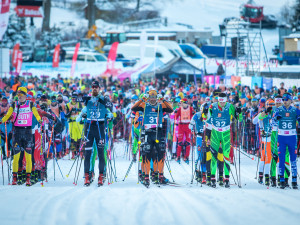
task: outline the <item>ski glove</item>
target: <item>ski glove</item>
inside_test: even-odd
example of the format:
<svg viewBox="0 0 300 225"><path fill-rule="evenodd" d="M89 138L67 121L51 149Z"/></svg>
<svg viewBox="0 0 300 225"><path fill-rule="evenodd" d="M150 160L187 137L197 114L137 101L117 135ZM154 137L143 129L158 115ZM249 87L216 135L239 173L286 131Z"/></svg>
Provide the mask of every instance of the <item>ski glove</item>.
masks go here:
<svg viewBox="0 0 300 225"><path fill-rule="evenodd" d="M113 114L112 113L108 113L107 116L107 118L111 119L112 117L113 119Z"/></svg>
<svg viewBox="0 0 300 225"><path fill-rule="evenodd" d="M158 100L160 101L164 100L163 96L160 94L158 94L157 97Z"/></svg>
<svg viewBox="0 0 300 225"><path fill-rule="evenodd" d="M143 101L146 102L148 100L149 96L148 94L144 94L142 98Z"/></svg>
<svg viewBox="0 0 300 225"><path fill-rule="evenodd" d="M203 114L206 115L207 115L208 111L208 108L204 108L203 110Z"/></svg>

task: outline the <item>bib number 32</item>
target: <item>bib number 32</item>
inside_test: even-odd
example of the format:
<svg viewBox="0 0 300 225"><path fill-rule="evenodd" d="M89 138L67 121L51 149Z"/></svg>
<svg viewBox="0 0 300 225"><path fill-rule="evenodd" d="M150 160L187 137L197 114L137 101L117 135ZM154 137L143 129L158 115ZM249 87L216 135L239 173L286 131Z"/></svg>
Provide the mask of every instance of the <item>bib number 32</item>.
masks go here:
<svg viewBox="0 0 300 225"><path fill-rule="evenodd" d="M224 127L225 125L225 121L221 121L220 123L220 121L216 121L216 126L219 127Z"/></svg>

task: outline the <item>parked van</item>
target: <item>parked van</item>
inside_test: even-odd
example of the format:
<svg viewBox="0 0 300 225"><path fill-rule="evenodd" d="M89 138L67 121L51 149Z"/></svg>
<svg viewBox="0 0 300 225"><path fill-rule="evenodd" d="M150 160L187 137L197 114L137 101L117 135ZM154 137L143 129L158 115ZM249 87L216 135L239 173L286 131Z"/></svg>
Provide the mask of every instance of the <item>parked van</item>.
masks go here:
<svg viewBox="0 0 300 225"><path fill-rule="evenodd" d="M103 54L97 52L91 51L83 51L80 49L79 49L77 58L77 62L105 62L107 61L107 57ZM74 51L75 50L71 50L67 49L66 51L65 62L72 62Z"/></svg>
<svg viewBox="0 0 300 225"><path fill-rule="evenodd" d="M173 54L174 57L187 57L187 56L182 50L179 45L176 41L162 40L158 40L158 45L163 46L169 50L171 54ZM155 45L154 40L147 40L147 44L151 45ZM141 41L139 40L130 40L126 43L138 43Z"/></svg>

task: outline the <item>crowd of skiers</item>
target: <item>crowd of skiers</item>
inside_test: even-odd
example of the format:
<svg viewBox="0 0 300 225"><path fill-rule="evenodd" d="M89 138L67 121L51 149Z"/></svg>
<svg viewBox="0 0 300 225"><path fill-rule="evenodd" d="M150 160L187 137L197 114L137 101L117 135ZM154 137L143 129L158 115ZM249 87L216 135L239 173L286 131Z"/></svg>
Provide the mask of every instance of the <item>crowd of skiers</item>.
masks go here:
<svg viewBox="0 0 300 225"><path fill-rule="evenodd" d="M127 175L133 163L137 162L139 170L138 180L147 187L152 183L157 184L165 184L172 183L164 176L165 164L170 167L169 160L173 159L179 163L183 162L195 166L193 177L198 182L212 187L221 186L230 187L231 166L237 163L237 153L250 157L255 156L260 158L258 166L258 182L267 186L285 188L289 186L289 176L292 188L297 189L297 154L299 157L300 129L300 88L285 89L284 84L278 89L274 87L270 90L264 90L255 85L254 89L239 84L234 87L227 87L221 84L217 87L192 83L188 84L174 80L168 82L164 79L147 82L142 81L134 85L127 81L121 82L98 79L66 80L59 78L49 81L41 81L37 79L22 80L16 79L2 91L0 108L1 120L1 156L2 164L6 160L12 185L32 185L47 178L47 165L50 160L59 167L58 160L64 157L73 160L84 160L84 183L87 187L95 180L94 165L97 158L99 171L98 186L102 186L109 175L108 171L111 167L111 177L115 172L112 165L113 144L120 140L127 143L132 159Z"/></svg>

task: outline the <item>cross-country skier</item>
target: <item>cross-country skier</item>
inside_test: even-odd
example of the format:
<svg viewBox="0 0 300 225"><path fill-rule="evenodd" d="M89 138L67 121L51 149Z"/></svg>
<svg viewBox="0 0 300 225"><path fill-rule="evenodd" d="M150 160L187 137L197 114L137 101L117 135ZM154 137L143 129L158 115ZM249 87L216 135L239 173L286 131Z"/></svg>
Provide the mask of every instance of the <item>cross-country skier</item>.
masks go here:
<svg viewBox="0 0 300 225"><path fill-rule="evenodd" d="M181 101L181 107L175 113L175 117L178 121L178 135L177 158L177 162L180 163L180 160L182 152L183 146L185 146L184 159L184 160L188 165L189 161L190 150L191 140L191 130L189 129L189 125L191 120L194 113L194 111L192 107L188 104L188 99L184 98Z"/></svg>
<svg viewBox="0 0 300 225"><path fill-rule="evenodd" d="M292 188L298 189L297 180L297 175L296 152L295 150L296 146L296 137L297 139L296 124L297 120L300 121L300 110L292 106L291 107L292 99L292 95L289 93L285 93L282 98L283 102L283 106L276 109L273 119L273 123L278 123L278 142L279 148L278 152L279 160L280 187L283 190L286 186L284 177L285 165L285 160L286 146L290 154L291 167L292 173Z"/></svg>
<svg viewBox="0 0 300 225"><path fill-rule="evenodd" d="M27 94L27 88L23 87L19 87L17 91L18 101L13 103L9 109L6 115L2 118L1 123L5 122L13 115L13 151L14 155L13 166L13 178L12 185L17 185L17 174L18 172L20 155L24 153L26 160L26 186L31 186L30 178L31 174L32 166L32 150L34 145L32 131L32 120L34 115L36 119L40 124L42 122L35 105L30 101L26 100Z"/></svg>
<svg viewBox="0 0 300 225"><path fill-rule="evenodd" d="M269 99L266 103L266 108L261 111L253 120L254 125L255 124L259 123L259 126L261 134L261 147L260 145L261 158L259 166L259 177L258 181L261 185L263 182L263 177L265 174L265 185L268 186L270 185L270 169L272 156L271 153L271 142L272 120L272 107L276 105L275 104L273 100Z"/></svg>
<svg viewBox="0 0 300 225"><path fill-rule="evenodd" d="M107 97L106 99L101 95L99 95L100 85L98 81L92 81L92 96L86 99L86 106L82 110L79 116L77 117L76 122L81 122L82 118L87 120L84 132L86 145L85 146L85 151L84 168L85 178L84 185L89 186L91 182L90 165L90 163L93 147L94 140L97 146L98 157L99 161L99 169L98 186L102 186L104 184L105 174L105 167L106 165L104 148L105 146L105 119L114 117L113 116L109 109L112 109L112 104Z"/></svg>
<svg viewBox="0 0 300 225"><path fill-rule="evenodd" d="M220 93L218 97L218 103L214 103L209 107L208 116L209 120L211 116L212 125L212 129L210 139L211 152L206 153L211 156L211 182L212 187L216 187L216 181L215 174L216 176L217 163L219 166L219 185L222 186L223 184L223 167L225 167L225 187L228 188L230 187L229 181L230 167L230 158L229 160L231 134L230 133L230 124L233 118L237 118L242 109L238 108L235 110L233 105L227 102L227 95L224 93ZM225 160L225 165L223 164Z"/></svg>
<svg viewBox="0 0 300 225"><path fill-rule="evenodd" d="M204 132L205 121L203 121L203 116L202 118L203 110L204 108L208 109L208 105L209 104L205 103L200 107L200 111L198 112L193 116L189 125L190 130L196 135L196 140L197 154L198 156L196 162L197 162L196 167L196 180L205 184L206 182L206 150L204 146L202 147Z"/></svg>
<svg viewBox="0 0 300 225"><path fill-rule="evenodd" d="M166 147L165 140L165 136L162 132L163 114L166 113L172 113L173 111L172 106L166 101L162 98L158 99L158 95L156 90L150 90L148 96L144 94L144 99L139 101L133 106L131 110L136 112L140 111L144 112L143 119L142 135L141 140L142 143L140 147L143 160L142 163L142 168L144 169L145 175L143 183L147 188L150 184L149 176L150 170L150 166L151 158L153 161L153 166L154 172L159 174L159 182L164 181L163 171L164 163L163 161L164 159Z"/></svg>

